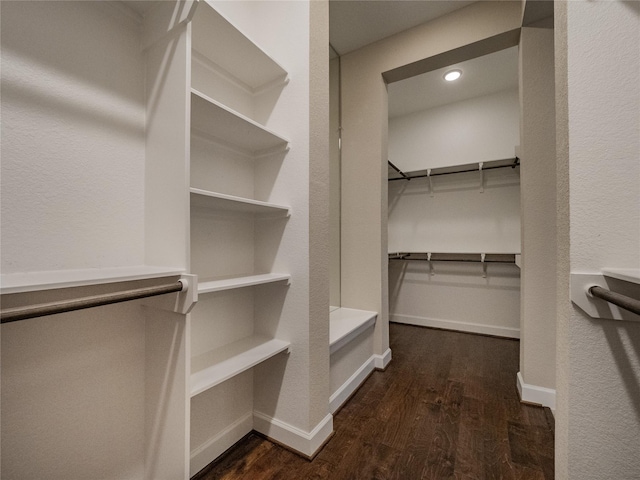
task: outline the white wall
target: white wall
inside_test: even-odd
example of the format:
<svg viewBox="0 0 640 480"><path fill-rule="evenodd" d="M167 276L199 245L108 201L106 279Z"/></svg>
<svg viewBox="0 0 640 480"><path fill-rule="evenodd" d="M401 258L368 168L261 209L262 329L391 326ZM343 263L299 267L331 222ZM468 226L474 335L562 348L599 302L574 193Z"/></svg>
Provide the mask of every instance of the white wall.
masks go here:
<svg viewBox="0 0 640 480"><path fill-rule="evenodd" d="M522 28L520 46L521 118L521 172L522 250L522 281L520 367L520 388L522 399L554 408L555 404L555 366L556 290L556 153L554 77L554 58L553 29L537 28Z"/></svg>
<svg viewBox="0 0 640 480"><path fill-rule="evenodd" d="M480 192L480 174L475 172L432 177L433 193L426 178L389 182L388 252L520 253L520 187L519 170L508 168L484 171L484 192ZM519 337L520 296L519 269L514 265L492 265L487 268L487 278L482 277L483 272L481 264L435 263L431 272L428 263L391 261L389 267L389 308L391 321L514 337ZM519 106L517 90L510 90L389 119L389 154L395 164L404 171L415 170L514 157L514 147L519 143Z"/></svg>
<svg viewBox="0 0 640 480"><path fill-rule="evenodd" d="M340 178L341 170L339 141L340 135L339 131L340 123L340 58L336 57L330 61L330 125L329 129L330 149L330 242L330 305L339 307L341 303L340 296L340 228L341 182Z"/></svg>
<svg viewBox="0 0 640 480"><path fill-rule="evenodd" d="M108 4L61 2L51 3L19 2L5 4L2 25L2 186L1 190L2 228L2 273L140 265L144 264L144 229L145 121L144 66L140 50L141 38L135 21Z"/></svg>
<svg viewBox="0 0 640 480"><path fill-rule="evenodd" d="M144 62L140 48L140 25L111 4L92 2L2 2L2 273L140 265L144 263L145 103L144 90ZM106 478L141 479L145 474L145 317L138 301L122 304L2 325L2 478ZM66 295L72 297L113 291L113 286L15 295L3 298L3 307L58 300Z"/></svg>
<svg viewBox="0 0 640 480"><path fill-rule="evenodd" d="M569 301L569 272L597 272L601 267L640 268L640 55L640 5L636 2L580 2L555 2L556 34L556 86L557 90L559 255L558 296L556 455L556 476L569 479L636 479L640 468L640 323L592 319Z"/></svg>
<svg viewBox="0 0 640 480"><path fill-rule="evenodd" d="M514 146L519 144L519 118L518 89L513 89L454 103L399 117L389 119L389 160L404 171L408 171L510 158L514 156ZM393 88L401 88L401 81Z"/></svg>

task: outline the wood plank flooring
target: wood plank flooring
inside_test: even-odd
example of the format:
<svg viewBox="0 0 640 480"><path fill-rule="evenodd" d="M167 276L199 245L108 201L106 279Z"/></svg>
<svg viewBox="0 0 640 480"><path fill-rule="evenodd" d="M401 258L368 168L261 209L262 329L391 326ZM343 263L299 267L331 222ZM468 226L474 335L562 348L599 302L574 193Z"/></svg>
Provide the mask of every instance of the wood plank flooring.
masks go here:
<svg viewBox="0 0 640 480"><path fill-rule="evenodd" d="M334 436L312 462L251 433L216 461L195 476L193 480L270 479L392 480L435 479L517 479L548 480L554 478L554 429L552 413L547 409L520 403L516 389L519 353L519 341L396 324L390 324L390 335L393 358L386 371L373 373L351 399L334 417Z"/></svg>

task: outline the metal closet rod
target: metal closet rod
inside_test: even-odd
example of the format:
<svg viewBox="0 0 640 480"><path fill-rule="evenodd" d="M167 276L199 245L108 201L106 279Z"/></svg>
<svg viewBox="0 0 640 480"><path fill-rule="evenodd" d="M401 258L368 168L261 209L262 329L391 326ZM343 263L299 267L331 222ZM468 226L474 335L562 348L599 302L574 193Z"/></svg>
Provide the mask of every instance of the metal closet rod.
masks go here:
<svg viewBox="0 0 640 480"><path fill-rule="evenodd" d="M0 318L2 324L28 319L85 309L161 295L182 291L186 287L181 280L175 283L158 286L133 289L114 293L91 296L58 302L54 302L30 306L5 309L0 311Z"/></svg>
<svg viewBox="0 0 640 480"><path fill-rule="evenodd" d="M450 172L432 173L423 174L419 175L408 175L396 167L392 162L388 160L388 164L402 176L401 178L389 178L388 181L405 180L410 180L416 178L422 178L461 173L475 172L479 171L479 168L473 169L468 169ZM503 168L515 168L520 165L519 161L519 157L513 157L513 164L494 166L483 166L482 171ZM450 168L448 167L441 167L444 168Z"/></svg>
<svg viewBox="0 0 640 480"><path fill-rule="evenodd" d="M515 254L495 254L463 253L457 254L453 253L438 253L416 252L399 252L389 254L389 260L402 260L417 261L440 262L463 262L486 263L515 263Z"/></svg>
<svg viewBox="0 0 640 480"><path fill-rule="evenodd" d="M599 286L592 286L588 291L590 295L599 298L631 312L640 315L640 300L635 299L609 290Z"/></svg>

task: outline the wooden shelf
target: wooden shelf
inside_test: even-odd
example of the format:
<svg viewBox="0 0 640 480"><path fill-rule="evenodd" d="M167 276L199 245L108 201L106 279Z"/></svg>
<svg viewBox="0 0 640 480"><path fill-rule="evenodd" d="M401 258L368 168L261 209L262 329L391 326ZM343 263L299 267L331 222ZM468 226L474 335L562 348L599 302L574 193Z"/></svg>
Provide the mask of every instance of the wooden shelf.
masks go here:
<svg viewBox="0 0 640 480"><path fill-rule="evenodd" d="M338 308L330 312L330 354L334 353L356 337L366 329L375 324L377 312L360 310L347 308Z"/></svg>
<svg viewBox="0 0 640 480"><path fill-rule="evenodd" d="M191 365L190 391L192 397L229 379L284 351L289 349L290 343L282 340L256 336L252 336L192 358Z"/></svg>
<svg viewBox="0 0 640 480"><path fill-rule="evenodd" d="M178 276L185 272L181 269L168 267L142 266L134 266L130 267L124 267L47 271L4 274L0 278L0 294L9 294L30 292L63 288L77 287L166 277Z"/></svg>
<svg viewBox="0 0 640 480"><path fill-rule="evenodd" d="M220 68L235 82L254 92L273 83L285 83L287 76L287 71L265 52L260 47L215 9L207 0L206 0L201 2L196 11L192 25L192 49L204 57L212 64ZM217 41L210 40L213 33Z"/></svg>
<svg viewBox="0 0 640 480"><path fill-rule="evenodd" d="M192 88L191 99L191 124L192 130L220 143L232 146L251 155L258 155L280 149L285 150L289 144L288 140L273 132L251 119L237 112L196 90Z"/></svg>
<svg viewBox="0 0 640 480"><path fill-rule="evenodd" d="M190 188L191 198L191 205L197 207L243 213L267 214L282 215L288 216L290 212L289 207L250 199L203 190L195 188Z"/></svg>
<svg viewBox="0 0 640 480"><path fill-rule="evenodd" d="M228 278L205 280L200 281L198 285L198 293L202 294L215 292L264 284L290 280L290 274L283 274L270 273L266 274L262 274L246 276Z"/></svg>

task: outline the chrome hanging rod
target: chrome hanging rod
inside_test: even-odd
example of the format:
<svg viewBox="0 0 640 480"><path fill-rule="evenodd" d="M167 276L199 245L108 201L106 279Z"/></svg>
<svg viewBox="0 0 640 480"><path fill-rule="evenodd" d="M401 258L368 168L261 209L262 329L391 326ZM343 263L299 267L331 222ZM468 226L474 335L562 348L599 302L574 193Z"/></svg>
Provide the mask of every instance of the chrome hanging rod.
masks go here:
<svg viewBox="0 0 640 480"><path fill-rule="evenodd" d="M432 177L436 176L472 172L478 172L480 168L459 170L446 172L434 172L432 168L431 171L425 174L420 174L416 175L408 174L408 175L397 168L389 161L389 165L397 171L403 177L393 178L389 178L388 181L407 180L418 178ZM518 156L513 158L513 163L504 165L490 166L492 165L486 166L488 162L483 162L484 164L481 170L489 170L503 168L510 168L514 169L520 165ZM441 167L445 169L450 167Z"/></svg>
<svg viewBox="0 0 640 480"><path fill-rule="evenodd" d="M629 297L609 290L599 286L593 286L588 289L589 295L599 298L631 312L640 315L640 300Z"/></svg>
<svg viewBox="0 0 640 480"><path fill-rule="evenodd" d="M28 319L79 310L134 300L182 291L186 285L181 281L177 281L176 283L158 286L127 290L115 293L90 296L66 301L54 302L30 306L5 309L0 311L0 318L2 324Z"/></svg>

